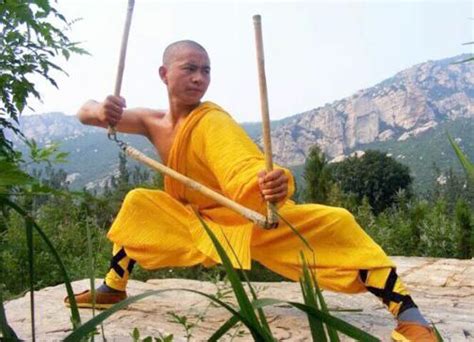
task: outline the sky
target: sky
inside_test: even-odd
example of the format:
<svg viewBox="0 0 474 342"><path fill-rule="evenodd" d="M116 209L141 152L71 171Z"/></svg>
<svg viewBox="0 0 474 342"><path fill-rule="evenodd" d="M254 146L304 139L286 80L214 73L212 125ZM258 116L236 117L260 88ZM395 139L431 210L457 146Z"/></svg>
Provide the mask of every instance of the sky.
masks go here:
<svg viewBox="0 0 474 342"><path fill-rule="evenodd" d="M457 0L437 1L367 1L338 0L314 1L293 1L171 0L136 0L128 45L121 95L126 98L128 107L168 108L166 90L158 75L163 49L176 40L189 39L197 41L207 49L211 60L211 85L203 100L210 100L222 106L239 122L261 121L256 52L252 16L261 14L270 117L275 120L316 108L351 95L361 89L371 87L402 70L423 62L451 57L463 53L472 53L474 45L461 45L474 39L474 6L472 1ZM35 113L62 112L73 115L87 99L103 100L108 94L113 93L127 4L127 0L58 0L57 7L69 20L77 19L67 33L73 41L78 41L91 55L73 56L69 61L59 60L59 64L68 72L69 76L55 74L59 90L44 82L36 81L44 103L31 102Z"/></svg>

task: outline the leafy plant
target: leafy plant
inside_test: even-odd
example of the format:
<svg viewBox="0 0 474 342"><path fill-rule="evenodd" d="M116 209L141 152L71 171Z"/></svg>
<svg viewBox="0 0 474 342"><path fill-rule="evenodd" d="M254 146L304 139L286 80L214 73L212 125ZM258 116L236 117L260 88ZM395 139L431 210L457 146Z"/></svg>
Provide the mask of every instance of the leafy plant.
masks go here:
<svg viewBox="0 0 474 342"><path fill-rule="evenodd" d="M448 138L454 151L455 151L457 157L463 168L466 173L468 180L469 184L473 189L474 187L474 165L467 157L462 151L458 144L454 141L450 135L448 133Z"/></svg>
<svg viewBox="0 0 474 342"><path fill-rule="evenodd" d="M329 195L333 181L330 170L328 166L328 161L325 155L318 146L314 145L311 149L305 163L303 176L305 183L304 198L306 202L323 204L327 204Z"/></svg>
<svg viewBox="0 0 474 342"><path fill-rule="evenodd" d="M341 188L342 191L355 194L360 204L365 196L376 215L389 207L393 204L397 192L401 189L411 194L410 188L412 181L408 167L398 162L381 151L369 150L361 157L350 157L339 163L333 163L330 167L332 175Z"/></svg>
<svg viewBox="0 0 474 342"><path fill-rule="evenodd" d="M157 337L148 336L142 339L141 338L139 330L136 328L134 328L133 333L132 331L131 335L133 342L172 342L174 338L173 334L167 335L165 336L161 334L159 335L161 336Z"/></svg>
<svg viewBox="0 0 474 342"><path fill-rule="evenodd" d="M72 24L61 13L52 6L48 0L32 0L28 1L16 0L0 0L2 9L0 17L0 45L2 49L0 53L0 127L10 129L22 138L22 133L11 121L18 123L18 117L27 105L28 98L33 97L41 100L41 96L32 80L35 76L46 80L56 88L57 84L51 75L52 70L65 73L64 69L51 60L61 56L68 60L71 54L83 54L87 52L79 47L79 43L70 41L66 33ZM4 131L0 129L0 155L7 155L11 158L14 154L11 142L5 138Z"/></svg>

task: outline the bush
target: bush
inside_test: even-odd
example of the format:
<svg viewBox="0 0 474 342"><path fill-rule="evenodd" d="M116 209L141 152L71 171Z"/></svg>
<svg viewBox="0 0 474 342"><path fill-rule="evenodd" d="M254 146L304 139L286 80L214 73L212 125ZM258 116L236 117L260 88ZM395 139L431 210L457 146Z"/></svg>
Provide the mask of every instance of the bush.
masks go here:
<svg viewBox="0 0 474 342"><path fill-rule="evenodd" d="M355 195L359 205L366 196L375 214L377 214L388 208L394 203L397 192L404 189L409 196L411 193L411 187L412 179L408 167L381 152L368 149L362 157L351 157L339 163L330 164L330 171L333 177L340 187L343 192Z"/></svg>

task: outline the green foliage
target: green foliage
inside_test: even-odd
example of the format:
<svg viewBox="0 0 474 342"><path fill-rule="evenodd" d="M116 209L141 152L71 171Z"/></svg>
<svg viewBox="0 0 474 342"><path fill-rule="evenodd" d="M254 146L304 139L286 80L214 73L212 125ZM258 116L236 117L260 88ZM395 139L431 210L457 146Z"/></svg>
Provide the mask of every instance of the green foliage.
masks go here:
<svg viewBox="0 0 474 342"><path fill-rule="evenodd" d="M317 283L315 274L311 273L308 265L303 253L299 252L303 267L303 275L300 280L300 285L302 292L304 303L318 309L321 307L322 311L327 314L329 313L323 297ZM308 321L313 339L313 341L327 341L327 334L321 321L310 315L308 315ZM339 338L336 331L329 326L327 327L328 334L331 338L331 341L335 341L339 342Z"/></svg>
<svg viewBox="0 0 474 342"><path fill-rule="evenodd" d="M17 186L31 184L33 181L32 177L27 174L22 170L20 168L17 163L0 156L0 196L5 195L8 189L13 186Z"/></svg>
<svg viewBox="0 0 474 342"><path fill-rule="evenodd" d="M456 222L458 226L459 232L459 253L458 257L464 259L469 259L473 256L474 244L474 222L472 213L466 201L462 200L458 200L456 207L455 213L456 217Z"/></svg>
<svg viewBox="0 0 474 342"><path fill-rule="evenodd" d="M12 328L8 324L3 304L3 299L2 290L0 287L0 332L3 339L7 341L20 341L18 337Z"/></svg>
<svg viewBox="0 0 474 342"><path fill-rule="evenodd" d="M32 81L33 77L41 77L57 88L55 80L51 76L52 71L65 72L60 66L51 61L57 57L62 56L67 59L74 53L81 54L86 52L78 47L78 43L71 42L66 33L71 23L51 5L48 0L32 0L28 1L14 0L0 0L2 10L0 16L0 44L2 48L0 52L0 120L0 155L7 155L11 157L14 155L11 143L5 137L3 128L8 128L21 137L20 132L11 121L18 122L18 117L26 106L29 97L42 98Z"/></svg>
<svg viewBox="0 0 474 342"><path fill-rule="evenodd" d="M46 163L50 167L54 164L65 163L69 154L65 152L60 151L58 143L52 143L45 146L39 146L33 138L25 141L29 149L29 155L30 163L35 163L37 164L42 163Z"/></svg>
<svg viewBox="0 0 474 342"><path fill-rule="evenodd" d="M375 217L373 223L364 227L370 236L390 255L420 256L443 257L454 258L459 255L459 229L452 212L450 212L445 200L440 198L433 203L422 200L411 199L407 200L403 196L397 199L398 205L386 210ZM356 218L359 213L355 212Z"/></svg>
<svg viewBox="0 0 474 342"><path fill-rule="evenodd" d="M157 337L148 336L142 339L139 330L136 328L134 328L133 332L130 334L133 342L172 342L174 338L173 334L168 335L164 335L160 334L160 335L161 336Z"/></svg>
<svg viewBox="0 0 474 342"><path fill-rule="evenodd" d="M467 180L467 185L468 191L472 194L474 191L474 165L463 152L457 143L448 135L448 138L454 151L455 151L456 155L466 174Z"/></svg>
<svg viewBox="0 0 474 342"><path fill-rule="evenodd" d="M64 71L61 67L51 61L60 55L68 59L71 53L85 53L75 43L71 42L65 33L65 27L57 28L56 24L68 27L70 23L46 0L21 1L17 0L1 0L0 4L2 9L0 15L0 49L0 159L3 165L0 177L0 215L0 248L1 254L0 271L2 281L0 292L11 277L3 277L12 264L8 257L19 255L16 250L12 253L9 235L23 231L21 224L15 229L10 228L12 220L22 221L26 230L27 243L22 244L23 253L27 255L22 261L29 260L23 269L29 269L28 286L30 290L32 333L34 337L34 292L36 269L33 259L38 260L33 230L37 233L46 246L47 255L51 257L53 265L57 265L62 281L66 283L68 294L72 298L72 290L67 272L56 250L44 232L31 216L29 211L32 207L32 198L26 196L38 191L51 192L51 190L39 187L37 182L20 170L21 154L13 150L13 144L5 137L5 129L9 129L20 137L24 137L14 123L18 123L18 118L31 96L42 99L31 79L39 76L50 82L53 86L58 86L51 75L52 71ZM32 162L48 162L51 155L56 155L56 160L64 159L65 155L57 151L54 146L39 149L34 142L29 143ZM75 301L71 300L72 321L74 326L80 325L80 319ZM6 323L6 318L2 318L2 335L6 338L13 337ZM21 204L10 199L14 195L24 197ZM3 316L3 306L0 302L1 311ZM18 273L18 265L16 265L16 273ZM26 238L23 233L20 238ZM12 172L17 173L12 177Z"/></svg>
<svg viewBox="0 0 474 342"><path fill-rule="evenodd" d="M412 181L408 168L382 152L369 150L363 156L359 158L355 156L338 163L331 164L331 171L334 178L344 192L355 194L359 204L365 196L368 200L370 205L376 214L391 206L394 202L396 193L400 190L405 190L409 194Z"/></svg>
<svg viewBox="0 0 474 342"><path fill-rule="evenodd" d="M258 299L251 283L246 281L253 298L252 304L238 278L237 274L223 248L213 233L198 214L200 221L213 243L226 270L226 273L234 291L235 296L240 308L239 313L234 312L234 317L239 319L245 324L256 341L274 341L274 338L269 327L264 314L260 309L267 305L272 305L283 301L272 299ZM304 275L302 280L303 294L307 300L307 304L288 302L287 303L301 310L307 314L309 321L313 323L313 327L317 330L313 335L319 341L321 337L326 335L323 329L325 325L331 341L340 341L334 330L336 330L362 341L378 341L376 338L349 324L329 314L327 308L317 285L314 274L311 279L309 268L303 256L302 257L302 264ZM215 341L222 336L223 331L219 328L219 334L215 334L208 340ZM228 329L231 325L228 321L223 325ZM259 310L259 316L255 315L254 309ZM318 300L322 308L322 310L317 306ZM298 231L295 227L291 227L294 232Z"/></svg>
<svg viewBox="0 0 474 342"><path fill-rule="evenodd" d="M97 247L95 254L97 265L96 276L102 276L106 270L111 251L109 243L105 237L105 229L101 229L91 220L84 220L84 214L71 197L59 199L41 207L36 214L37 222L43 228L44 232L50 239L73 279L80 279L89 277L89 265L84 262L84 252L87 248L87 225L91 226L91 236L92 244ZM1 283L8 289L7 296L20 293L27 289L28 283L28 275L23 270L28 268L28 251L25 234L22 228L23 218L17 214L11 214L7 222L8 228L3 237L4 243L4 248L2 252L3 260L2 273L12 275L8 277L2 277ZM35 289L62 283L63 279L61 271L54 258L49 252L47 246L38 242L34 246L36 278ZM34 240L39 241L36 235Z"/></svg>
<svg viewBox="0 0 474 342"><path fill-rule="evenodd" d="M306 160L303 177L305 183L304 200L307 202L323 204L327 204L329 195L332 185L332 179L327 160L325 155L318 146L313 146Z"/></svg>
<svg viewBox="0 0 474 342"><path fill-rule="evenodd" d="M455 153L450 143L446 137L446 131L450 132L451 136L457 140L461 141L463 152L469 160L474 160L474 139L472 139L472 133L474 130L474 118L459 118L452 121L445 121L439 122L437 126L430 130L409 139L400 141L396 140L378 141L363 145L356 146L354 149L361 150L379 150L391 155L397 160L410 168L412 177L414 178L413 189L418 193L426 192L430 188L433 177L433 163L443 173L452 167L455 174L462 170Z"/></svg>
<svg viewBox="0 0 474 342"><path fill-rule="evenodd" d="M187 317L183 315L179 315L174 312L167 312L170 317L172 322L179 324L183 327L185 331L186 339L188 342L190 341L192 336L192 330L196 325L196 323L192 322L189 321Z"/></svg>

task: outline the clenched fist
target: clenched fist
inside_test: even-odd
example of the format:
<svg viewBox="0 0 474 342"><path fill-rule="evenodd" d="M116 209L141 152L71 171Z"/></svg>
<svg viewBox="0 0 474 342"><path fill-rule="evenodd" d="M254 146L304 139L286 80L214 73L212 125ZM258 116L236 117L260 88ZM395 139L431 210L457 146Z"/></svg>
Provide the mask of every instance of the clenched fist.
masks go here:
<svg viewBox="0 0 474 342"><path fill-rule="evenodd" d="M126 106L126 102L124 98L117 96L109 95L100 105L98 113L98 117L100 121L105 122L112 126L116 126L121 119L123 111Z"/></svg>
<svg viewBox="0 0 474 342"><path fill-rule="evenodd" d="M284 200L288 194L288 183L289 179L285 174L284 170L280 169L276 169L269 172L262 170L257 174L260 191L264 199L267 201L274 203Z"/></svg>

